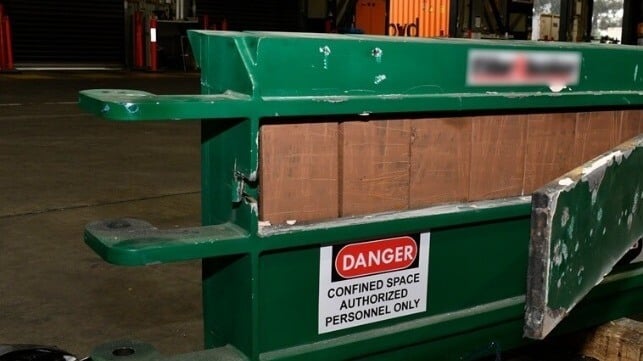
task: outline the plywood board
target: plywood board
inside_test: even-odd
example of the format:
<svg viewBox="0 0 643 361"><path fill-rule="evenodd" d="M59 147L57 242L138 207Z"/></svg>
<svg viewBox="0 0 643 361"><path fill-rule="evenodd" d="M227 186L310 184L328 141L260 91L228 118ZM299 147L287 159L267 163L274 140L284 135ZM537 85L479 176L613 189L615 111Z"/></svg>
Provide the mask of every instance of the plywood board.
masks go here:
<svg viewBox="0 0 643 361"><path fill-rule="evenodd" d="M325 123L278 124L262 125L260 132L260 219L274 224L282 224L288 220L303 221L331 219L338 217L338 140L337 123L327 122Z"/></svg>
<svg viewBox="0 0 643 361"><path fill-rule="evenodd" d="M643 322L624 318L603 325L597 328L587 336L580 352L585 356L600 360L627 361L638 361L643 360Z"/></svg>
<svg viewBox="0 0 643 361"><path fill-rule="evenodd" d="M281 225L290 219L299 222L319 221L341 217L420 208L438 204L503 198L528 194L580 164L643 132L643 110L634 110L517 115L494 115L440 118L405 119L262 125L260 140L260 219Z"/></svg>
<svg viewBox="0 0 643 361"><path fill-rule="evenodd" d="M624 142L634 137L643 132L643 110L627 110L618 112L619 120L620 124L619 126L620 130L619 137L619 143Z"/></svg>
<svg viewBox="0 0 643 361"><path fill-rule="evenodd" d="M471 119L466 117L454 118L417 119L412 121L410 192L410 208L419 208L441 203L456 202L465 202L469 196L469 178L471 159L471 144L472 126Z"/></svg>
<svg viewBox="0 0 643 361"><path fill-rule="evenodd" d="M525 149L527 125L527 115L512 115L510 116L484 116L472 118L472 132L470 185L469 196L470 201L501 198L519 195L523 193L523 183L525 163Z"/></svg>
<svg viewBox="0 0 643 361"><path fill-rule="evenodd" d="M409 189L410 133L409 120L394 120L351 121L340 123L340 216L347 216L358 215L378 212L404 210L408 208Z"/></svg>
<svg viewBox="0 0 643 361"><path fill-rule="evenodd" d="M577 166L575 156L570 146L574 144L576 121L576 113L553 113L551 114L532 114L528 116L524 186L524 192L528 194L562 175Z"/></svg>
<svg viewBox="0 0 643 361"><path fill-rule="evenodd" d="M613 147L619 144L619 135L620 131L618 111L597 111L586 113L578 113L576 127L576 137L574 147L574 153L577 154L576 164L581 164L607 151Z"/></svg>

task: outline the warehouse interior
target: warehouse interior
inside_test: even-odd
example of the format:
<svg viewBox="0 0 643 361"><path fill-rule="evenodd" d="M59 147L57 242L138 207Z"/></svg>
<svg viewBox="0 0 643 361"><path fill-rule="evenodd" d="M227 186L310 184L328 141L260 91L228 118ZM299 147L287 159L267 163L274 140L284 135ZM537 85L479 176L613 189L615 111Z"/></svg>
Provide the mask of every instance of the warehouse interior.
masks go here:
<svg viewBox="0 0 643 361"><path fill-rule="evenodd" d="M179 229L201 225L201 154L202 129L199 122L108 122L78 108L78 91L86 89L137 89L156 94L197 94L201 92L200 71L186 33L190 30L271 31L432 38L444 37L505 42L514 41L592 43L601 46L643 46L643 2L636 0L135 0L106 0L94 1L0 0L0 31L0 236L0 344L32 344L54 346L79 356L89 355L94 347L108 340L134 339L153 343L162 354L182 354L204 348L202 262L192 261L142 267L121 267L106 263L83 243L83 228L91 221L121 217L144 219L162 229ZM507 353L493 341L471 359L540 360L565 348L557 342ZM643 314L630 316L643 322Z"/></svg>
<svg viewBox="0 0 643 361"><path fill-rule="evenodd" d="M149 68L152 55L156 56L159 68L194 70L194 65L185 33L189 29L249 30L328 33L332 32L400 36L478 38L488 39L585 42L609 42L636 45L641 34L636 31L641 18L641 3L636 0L431 0L413 1L391 0L264 0L260 1L152 0L86 2L81 0L52 3L44 0L4 0L2 5L11 22L13 58L17 68L68 67L134 69ZM155 20L154 36L157 40L155 51L150 50L150 22Z"/></svg>

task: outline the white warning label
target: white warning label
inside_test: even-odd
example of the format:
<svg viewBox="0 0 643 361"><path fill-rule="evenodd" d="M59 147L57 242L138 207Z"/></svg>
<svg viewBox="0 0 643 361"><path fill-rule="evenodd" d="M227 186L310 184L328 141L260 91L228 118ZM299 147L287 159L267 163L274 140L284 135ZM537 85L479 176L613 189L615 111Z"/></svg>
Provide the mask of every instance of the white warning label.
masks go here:
<svg viewBox="0 0 643 361"><path fill-rule="evenodd" d="M426 311L427 301L428 268L430 233L424 233L414 236L406 236L363 242L322 247L320 253L319 308L318 333L325 333Z"/></svg>

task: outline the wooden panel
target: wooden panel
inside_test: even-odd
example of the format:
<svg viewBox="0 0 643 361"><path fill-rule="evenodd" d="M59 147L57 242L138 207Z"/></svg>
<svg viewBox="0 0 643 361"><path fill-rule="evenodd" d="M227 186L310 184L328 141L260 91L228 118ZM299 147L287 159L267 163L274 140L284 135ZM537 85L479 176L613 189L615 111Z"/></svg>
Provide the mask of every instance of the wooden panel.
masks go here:
<svg viewBox="0 0 643 361"><path fill-rule="evenodd" d="M340 191L340 216L347 216L372 213L384 211L403 210L408 208L409 187L410 137L409 120L375 120L366 122L351 121L342 123L340 127Z"/></svg>
<svg viewBox="0 0 643 361"><path fill-rule="evenodd" d="M618 115L620 123L619 143L624 142L634 137L643 132L643 110L628 110L626 111L620 111Z"/></svg>
<svg viewBox="0 0 643 361"><path fill-rule="evenodd" d="M597 328L593 332L586 336L585 342L581 349L581 354L585 356L599 360L626 361L638 361L643 360L643 323L632 319L621 319L607 323Z"/></svg>
<svg viewBox="0 0 643 361"><path fill-rule="evenodd" d="M304 221L330 219L338 217L338 138L336 123L311 123L307 124L262 125L260 136L260 220L270 221L272 225L283 223L288 220Z"/></svg>
<svg viewBox="0 0 643 361"><path fill-rule="evenodd" d="M525 144L527 125L527 115L513 115L511 116L486 116L473 118L472 133L472 147L469 200L473 201L479 200L500 198L514 196L522 194L525 162Z"/></svg>
<svg viewBox="0 0 643 361"><path fill-rule="evenodd" d="M411 164L410 187L410 208L418 208L440 203L455 202L463 202L467 200L469 195L469 177L471 158L471 141L472 127L471 118L444 118L440 119L422 119L412 121Z"/></svg>
<svg viewBox="0 0 643 361"><path fill-rule="evenodd" d="M570 147L575 141L576 113L555 113L553 114L533 114L528 116L524 188L524 192L528 194L579 165L575 163L576 158Z"/></svg>
<svg viewBox="0 0 643 361"><path fill-rule="evenodd" d="M588 113L578 113L576 128L576 135L574 151L577 156L576 163L579 165L609 150L614 146L619 144L619 134L620 132L618 112L614 111L599 111Z"/></svg>
<svg viewBox="0 0 643 361"><path fill-rule="evenodd" d="M511 197L529 193L577 166L643 131L643 110L465 117L401 120L348 121L341 123L318 123L263 126L261 131L260 158L260 219L277 225L291 219L300 222L318 221L340 217L424 207L439 204Z"/></svg>

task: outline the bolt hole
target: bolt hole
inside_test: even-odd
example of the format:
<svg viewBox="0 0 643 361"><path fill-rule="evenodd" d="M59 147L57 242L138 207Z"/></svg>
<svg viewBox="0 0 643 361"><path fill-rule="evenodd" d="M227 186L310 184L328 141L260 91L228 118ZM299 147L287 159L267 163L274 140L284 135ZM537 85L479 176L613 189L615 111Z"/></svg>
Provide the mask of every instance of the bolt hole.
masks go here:
<svg viewBox="0 0 643 361"><path fill-rule="evenodd" d="M113 355L119 357L131 356L131 355L135 354L135 350L133 348L129 347L122 347L120 348L114 349L112 352Z"/></svg>
<svg viewBox="0 0 643 361"><path fill-rule="evenodd" d="M125 220L115 220L107 223L107 227L111 229L118 229L127 228L131 226L131 224Z"/></svg>

